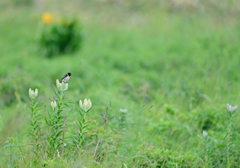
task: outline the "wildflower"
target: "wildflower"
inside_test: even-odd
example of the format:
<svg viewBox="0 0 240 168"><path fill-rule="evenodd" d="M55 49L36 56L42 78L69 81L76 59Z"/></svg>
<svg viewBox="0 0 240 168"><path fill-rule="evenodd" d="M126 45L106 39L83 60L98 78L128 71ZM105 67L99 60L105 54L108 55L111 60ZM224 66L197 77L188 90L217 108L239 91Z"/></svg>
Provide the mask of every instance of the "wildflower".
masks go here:
<svg viewBox="0 0 240 168"><path fill-rule="evenodd" d="M34 94L35 97L37 97L38 93L38 89L36 87Z"/></svg>
<svg viewBox="0 0 240 168"><path fill-rule="evenodd" d="M204 130L202 133L204 138L207 137L208 133Z"/></svg>
<svg viewBox="0 0 240 168"><path fill-rule="evenodd" d="M227 111L231 113L232 115L235 111L236 113L237 107L237 105L233 106L232 106L229 104L227 104Z"/></svg>
<svg viewBox="0 0 240 168"><path fill-rule="evenodd" d="M32 98L34 94L33 89L32 91L30 87L29 90L29 97Z"/></svg>
<svg viewBox="0 0 240 168"><path fill-rule="evenodd" d="M89 98L87 101L86 97L83 104L81 100L80 99L79 104L80 108L84 110L84 111L88 111L92 106L92 103Z"/></svg>
<svg viewBox="0 0 240 168"><path fill-rule="evenodd" d="M59 151L57 149L57 157L60 157Z"/></svg>
<svg viewBox="0 0 240 168"><path fill-rule="evenodd" d="M86 98L84 101L84 105L85 103L88 110L89 109L92 107L92 104L89 98L88 101Z"/></svg>
<svg viewBox="0 0 240 168"><path fill-rule="evenodd" d="M68 83L61 83L62 85L61 90L64 91L68 89Z"/></svg>
<svg viewBox="0 0 240 168"><path fill-rule="evenodd" d="M58 78L56 81L56 85L58 89L60 88L60 84Z"/></svg>
<svg viewBox="0 0 240 168"><path fill-rule="evenodd" d="M68 89L68 83L60 83L58 79L57 78L56 83L57 89L60 91L64 91Z"/></svg>
<svg viewBox="0 0 240 168"><path fill-rule="evenodd" d="M35 89L35 93L32 89L31 91L31 88L29 88L29 96L31 99L35 99L38 95L38 89Z"/></svg>
<svg viewBox="0 0 240 168"><path fill-rule="evenodd" d="M44 13L42 18L44 23L47 24L48 24L52 21L52 17L50 13Z"/></svg>
<svg viewBox="0 0 240 168"><path fill-rule="evenodd" d="M127 109L120 109L120 111L126 113L127 111Z"/></svg>
<svg viewBox="0 0 240 168"><path fill-rule="evenodd" d="M56 101L53 101L52 100L51 105L53 109L54 110L57 106L57 105Z"/></svg>

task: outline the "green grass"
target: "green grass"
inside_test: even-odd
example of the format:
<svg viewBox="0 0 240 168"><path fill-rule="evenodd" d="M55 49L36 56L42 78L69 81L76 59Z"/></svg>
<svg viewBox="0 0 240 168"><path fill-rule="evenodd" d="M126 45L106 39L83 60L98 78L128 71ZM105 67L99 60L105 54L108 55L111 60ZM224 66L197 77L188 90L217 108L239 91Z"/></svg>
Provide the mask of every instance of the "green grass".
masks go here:
<svg viewBox="0 0 240 168"><path fill-rule="evenodd" d="M229 12L222 12L217 9L210 11L175 10L171 11L167 7L160 10L146 3L146 9L130 8L120 10L114 6L98 6L103 10L98 10L93 4L84 2L78 17L82 20L84 41L82 48L75 53L62 55L49 59L40 55L37 50L36 41L41 14L37 13L30 7L9 7L5 10L1 10L0 27L1 36L0 41L1 60L0 65L0 91L1 95L0 104L0 144L2 148L0 155L0 167L42 167L46 162L49 167L71 167L76 166L95 167L142 167L156 167L157 163L165 167L226 167L227 159L226 139L228 124L228 118L226 112L227 103L239 105L240 96L239 67L240 59L239 38L240 34L238 21L238 17ZM43 113L45 103L50 109L50 99L54 95L52 84L68 72L72 72L72 76L69 82L70 90L65 94L72 103L72 110L67 113L67 123L71 124L79 117L77 112L79 99L90 98L94 105L93 110L88 113L88 117L94 121L90 128L88 137L95 134L92 130L97 130L95 139L91 140L81 156L73 155L68 151L68 155L64 158L44 160L44 156L37 158L31 150L26 130L27 126L26 121L28 99L28 88L38 88L41 102L40 107ZM240 119L239 111L235 113L233 120L232 134L230 144L230 159L231 167L236 167L240 164L239 153L240 147L238 142L240 125L236 122ZM103 122L100 116L105 110L109 106L109 117L115 117L107 123L106 130L98 151L99 159L92 159L96 143L102 132ZM117 118L121 118L120 108L128 110L125 117L125 124L126 130L120 131L120 122ZM15 141L12 148L6 145L7 137L13 137ZM202 136L202 130L208 131L208 137L205 145ZM66 11L62 15L67 15Z"/></svg>

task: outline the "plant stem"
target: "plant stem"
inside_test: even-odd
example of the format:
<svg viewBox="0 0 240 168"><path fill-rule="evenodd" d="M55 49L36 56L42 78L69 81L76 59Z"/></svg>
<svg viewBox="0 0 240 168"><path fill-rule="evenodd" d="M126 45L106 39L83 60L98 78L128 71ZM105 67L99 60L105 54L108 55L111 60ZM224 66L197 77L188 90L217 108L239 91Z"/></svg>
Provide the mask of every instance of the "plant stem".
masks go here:
<svg viewBox="0 0 240 168"><path fill-rule="evenodd" d="M227 168L230 168L230 155L229 157L230 149L230 138L231 134L232 120L233 116L232 118L233 115L231 113L229 120L228 130L227 137Z"/></svg>
<svg viewBox="0 0 240 168"><path fill-rule="evenodd" d="M207 148L207 137L204 137L204 157L205 167L208 167L208 161Z"/></svg>
<svg viewBox="0 0 240 168"><path fill-rule="evenodd" d="M41 132L40 128L39 121L37 122L39 129L39 137L41 142L42 150L43 151L44 151L43 147L43 143L41 137Z"/></svg>
<svg viewBox="0 0 240 168"><path fill-rule="evenodd" d="M97 143L95 151L93 157L94 158L99 144L101 139L103 138L101 137L103 137L106 124L106 122L104 122L104 125L102 134L98 141L98 143Z"/></svg>
<svg viewBox="0 0 240 168"><path fill-rule="evenodd" d="M64 146L65 132L65 125L66 115L64 119L63 132L63 138L62 151L62 158L64 155Z"/></svg>
<svg viewBox="0 0 240 168"><path fill-rule="evenodd" d="M104 134L106 124L108 120L108 115L107 117L108 109L109 108L107 108L105 113L103 115L102 113L102 118L104 121L104 125L102 134L98 141L98 143L97 143L95 151L93 157L94 158L99 144Z"/></svg>

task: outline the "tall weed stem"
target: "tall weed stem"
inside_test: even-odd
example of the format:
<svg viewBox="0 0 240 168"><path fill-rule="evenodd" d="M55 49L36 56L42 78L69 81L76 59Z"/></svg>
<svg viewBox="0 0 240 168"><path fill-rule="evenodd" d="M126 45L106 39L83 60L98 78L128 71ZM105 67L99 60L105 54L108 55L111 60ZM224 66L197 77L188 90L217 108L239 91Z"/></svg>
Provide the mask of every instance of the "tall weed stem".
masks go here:
<svg viewBox="0 0 240 168"><path fill-rule="evenodd" d="M229 117L228 129L227 134L227 168L230 168L230 141L232 128L233 116L237 109L237 105L233 106L232 106L229 104L227 104L227 113Z"/></svg>
<svg viewBox="0 0 240 168"><path fill-rule="evenodd" d="M233 115L231 114L230 114L228 127L227 138L227 168L230 168L230 140L231 136L232 126Z"/></svg>

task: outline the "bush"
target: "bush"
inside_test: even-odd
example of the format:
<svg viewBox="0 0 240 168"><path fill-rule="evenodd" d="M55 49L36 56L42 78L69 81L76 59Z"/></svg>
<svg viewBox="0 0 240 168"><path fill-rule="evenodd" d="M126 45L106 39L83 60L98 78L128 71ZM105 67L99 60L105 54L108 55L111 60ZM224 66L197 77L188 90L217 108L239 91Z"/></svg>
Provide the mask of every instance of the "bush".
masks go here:
<svg viewBox="0 0 240 168"><path fill-rule="evenodd" d="M10 106L13 103L17 101L26 101L28 97L26 93L26 89L28 88L28 84L31 83L31 79L25 74L17 73L19 74L11 74L7 76L0 79L0 94L3 98L0 102L0 107L6 106Z"/></svg>
<svg viewBox="0 0 240 168"><path fill-rule="evenodd" d="M145 154L141 159L137 161L139 163L139 167L154 167L158 168L165 167L201 167L201 163L200 160L198 160L196 156L195 156L191 153L180 154L176 151L164 150L158 149L160 148L154 148L156 149L152 149Z"/></svg>
<svg viewBox="0 0 240 168"><path fill-rule="evenodd" d="M72 52L79 48L82 42L81 29L81 27L79 23L76 19L61 19L57 21L53 20L51 15L49 13L45 13L43 16L43 20L44 24L41 29L39 35L38 40L39 48L43 55L50 57L59 54Z"/></svg>

